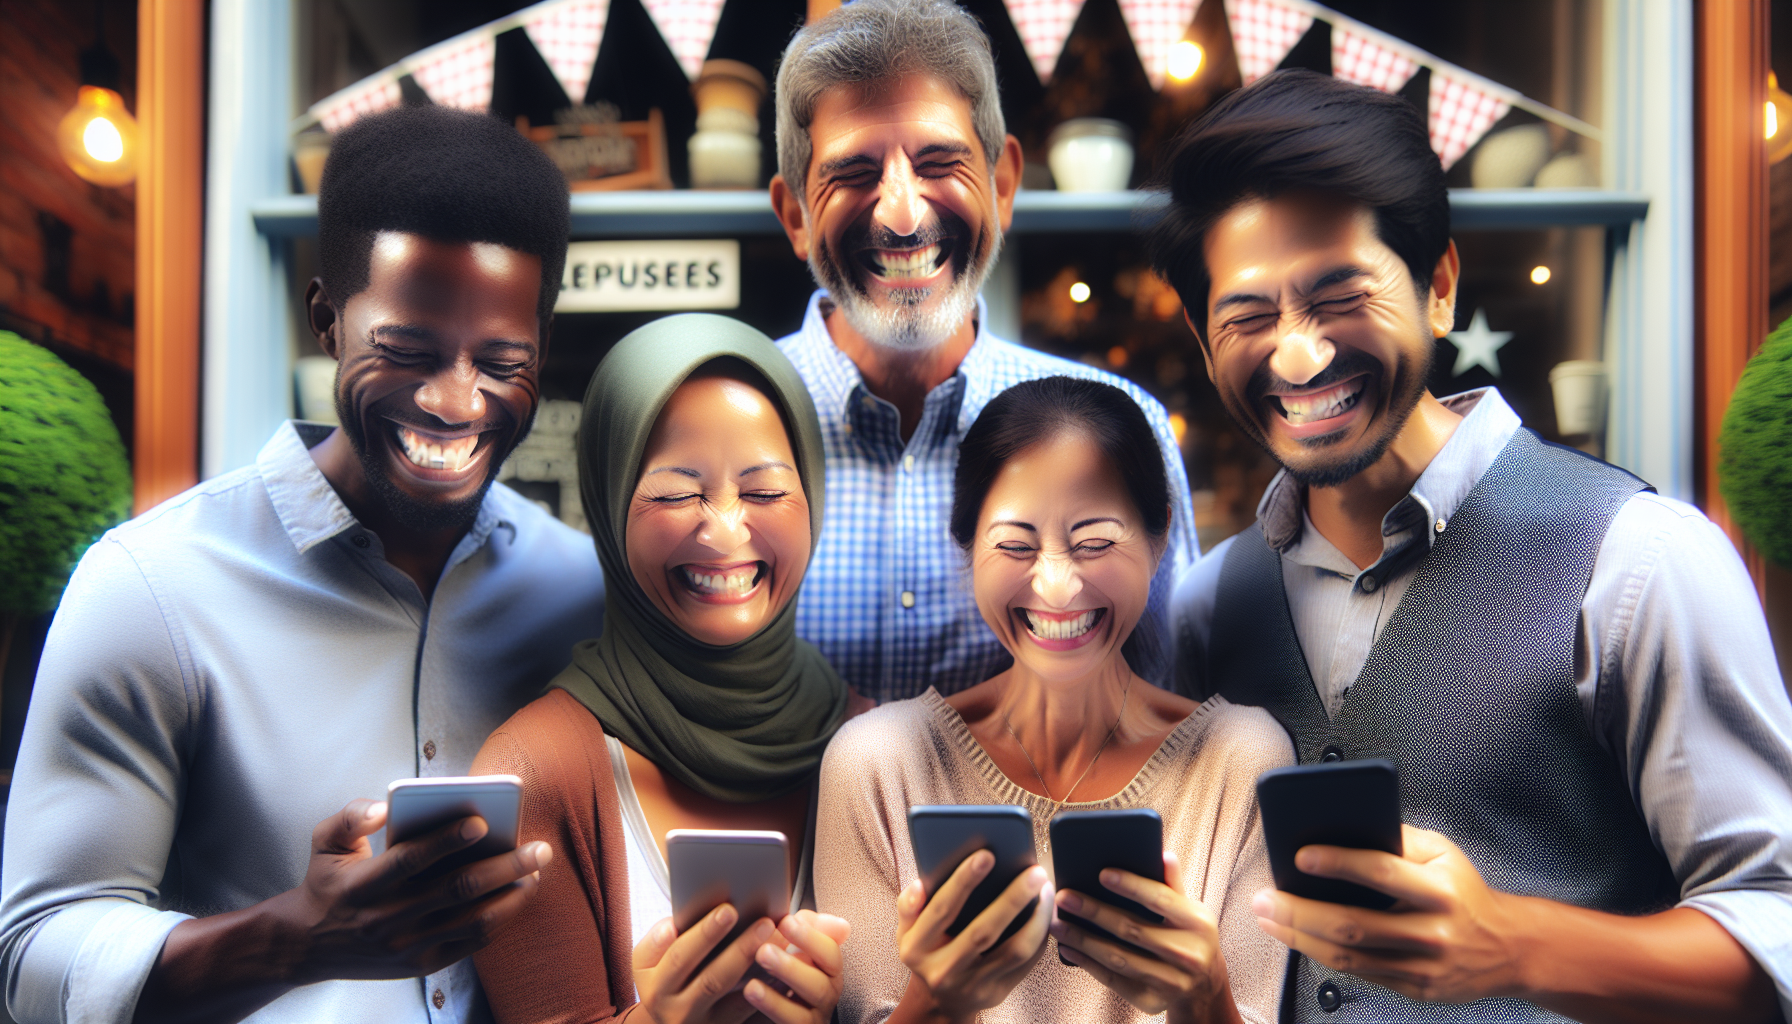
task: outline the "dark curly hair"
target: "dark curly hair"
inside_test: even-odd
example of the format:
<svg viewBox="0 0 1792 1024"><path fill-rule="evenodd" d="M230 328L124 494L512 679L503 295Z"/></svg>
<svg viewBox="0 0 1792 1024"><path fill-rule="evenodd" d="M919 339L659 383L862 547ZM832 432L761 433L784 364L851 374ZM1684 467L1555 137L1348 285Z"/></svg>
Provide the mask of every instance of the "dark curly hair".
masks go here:
<svg viewBox="0 0 1792 1024"><path fill-rule="evenodd" d="M541 261L541 286L537 310L544 335L558 295L569 235L569 192L563 175L540 149L509 126L492 117L436 106L397 108L360 118L334 138L318 192L318 244L323 286L338 309L368 285L371 250L376 233L387 230L407 232L446 242L491 242L537 256Z"/></svg>

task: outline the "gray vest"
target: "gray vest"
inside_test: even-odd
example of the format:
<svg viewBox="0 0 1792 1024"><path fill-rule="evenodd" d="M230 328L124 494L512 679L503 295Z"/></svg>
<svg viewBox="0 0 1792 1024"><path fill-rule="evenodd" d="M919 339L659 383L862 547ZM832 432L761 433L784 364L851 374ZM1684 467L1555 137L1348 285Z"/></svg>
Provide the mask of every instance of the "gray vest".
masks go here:
<svg viewBox="0 0 1792 1024"><path fill-rule="evenodd" d="M1330 717L1311 679L1288 609L1279 556L1255 525L1234 541L1222 568L1216 599L1207 680L1231 702L1268 708L1292 735L1301 763L1386 756L1399 768L1403 820L1442 833L1461 847L1493 888L1630 916L1660 911L1678 902L1679 886L1632 799L1624 774L1587 728L1574 683L1577 618L1606 529L1622 504L1647 485L1622 471L1521 429L1478 482L1416 569L1410 589L1389 619L1335 718ZM1296 956L1284 1002L1284 1017L1296 1021L1560 1021L1566 1019L1517 999L1489 999L1461 1005L1417 1003L1381 987Z"/></svg>

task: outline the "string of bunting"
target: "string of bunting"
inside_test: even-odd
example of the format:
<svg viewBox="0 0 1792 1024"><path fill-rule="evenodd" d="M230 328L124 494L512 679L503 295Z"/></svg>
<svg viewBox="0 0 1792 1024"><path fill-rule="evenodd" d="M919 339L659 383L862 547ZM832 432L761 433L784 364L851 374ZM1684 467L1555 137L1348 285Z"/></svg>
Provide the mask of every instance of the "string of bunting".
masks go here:
<svg viewBox="0 0 1792 1024"><path fill-rule="evenodd" d="M1596 140L1601 134L1590 125L1309 0L1223 0L1241 75L1247 85L1275 68L1317 20L1330 25L1333 71L1336 77L1389 92L1401 90L1421 67L1429 68L1428 123L1432 145L1446 169L1455 163L1512 107ZM583 102L605 28L610 0L546 0L426 49L312 105L306 119L334 133L361 116L398 105L402 79L408 75L436 104L481 111L490 105L496 35L521 26L573 103ZM1164 87L1171 48L1185 36L1203 0L1117 0L1153 89ZM725 0L640 0L686 75L694 79L707 55ZM1085 0L1003 0L1041 83L1049 81Z"/></svg>

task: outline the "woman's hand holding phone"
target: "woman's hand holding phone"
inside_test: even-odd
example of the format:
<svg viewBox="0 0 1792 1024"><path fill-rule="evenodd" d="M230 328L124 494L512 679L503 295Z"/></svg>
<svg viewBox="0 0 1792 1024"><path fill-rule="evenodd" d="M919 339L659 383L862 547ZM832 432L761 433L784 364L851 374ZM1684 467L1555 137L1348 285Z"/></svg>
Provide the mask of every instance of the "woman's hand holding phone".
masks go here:
<svg viewBox="0 0 1792 1024"><path fill-rule="evenodd" d="M1027 973L1042 951L1051 916L1052 890L1043 867L1033 866L1016 877L1000 895L954 938L945 934L974 888L994 868L995 858L988 850L979 850L963 860L929 901L918 879L897 897L899 958L911 970L911 984L892 1020L908 1016L906 1009L954 1020L970 1020L980 1011L1000 1004ZM1038 903L1023 928L997 946L997 941L1011 921L1037 898Z"/></svg>
<svg viewBox="0 0 1792 1024"><path fill-rule="evenodd" d="M846 919L805 909L782 919L774 936L795 947L794 952L777 940L760 945L755 956L757 965L783 985L777 987L757 978L748 982L743 993L748 1002L776 1024L828 1024L843 990L843 962L839 946L851 933Z"/></svg>
<svg viewBox="0 0 1792 1024"><path fill-rule="evenodd" d="M655 924L635 947L633 958L639 1000L646 1019L657 1024L740 1024L758 1011L777 1024L820 1024L830 1020L843 988L840 946L851 930L845 919L804 910L784 918L781 930L768 919L759 920L699 971L692 971L733 928L738 914L731 904L716 907L684 934L677 934L670 917ZM739 982L755 961L786 987L780 992L758 978L739 989ZM796 952L787 951L786 944L796 946Z"/></svg>
<svg viewBox="0 0 1792 1024"><path fill-rule="evenodd" d="M1144 906L1165 918L1161 925L1154 925L1082 893L1066 890L1057 894L1057 907L1100 927L1137 948L1130 948L1098 937L1060 917L1050 925L1063 955L1146 1014L1166 1013L1170 1022L1239 1022L1218 938L1217 919L1204 905L1183 895L1179 865L1173 854L1164 853L1165 883L1160 883L1129 872L1109 868L1100 874L1103 886Z"/></svg>

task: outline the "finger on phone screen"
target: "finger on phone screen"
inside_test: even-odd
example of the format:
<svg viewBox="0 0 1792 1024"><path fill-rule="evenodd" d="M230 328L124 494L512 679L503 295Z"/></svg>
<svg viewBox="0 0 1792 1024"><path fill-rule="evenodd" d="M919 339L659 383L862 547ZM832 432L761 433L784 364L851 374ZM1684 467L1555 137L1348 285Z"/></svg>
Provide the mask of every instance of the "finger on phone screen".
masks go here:
<svg viewBox="0 0 1792 1024"><path fill-rule="evenodd" d="M383 887L401 884L426 870L442 859L471 845L486 835L488 827L483 818L471 816L441 826L421 836L394 844L376 859L377 868L364 884L371 887Z"/></svg>
<svg viewBox="0 0 1792 1024"><path fill-rule="evenodd" d="M738 913L732 905L724 903L718 906L705 915L696 925L677 935L660 961L660 968L666 972L666 986L675 991L684 987L693 969L727 934L738 919Z"/></svg>
<svg viewBox="0 0 1792 1024"><path fill-rule="evenodd" d="M700 1009L712 1005L734 989L754 961L755 952L776 932L770 919L762 918L733 941L702 969L686 988L695 989L694 1005Z"/></svg>
<svg viewBox="0 0 1792 1024"><path fill-rule="evenodd" d="M1044 868L1034 866L1019 874L960 934L954 942L965 942L974 952L983 953L995 947L1008 927L1039 894L1046 878ZM1029 919L1028 923L1008 941L1012 942L1028 932L1033 921ZM1038 908L1034 908L1036 918Z"/></svg>
<svg viewBox="0 0 1792 1024"><path fill-rule="evenodd" d="M755 962L812 1006L821 1003L831 991L830 973L769 942L759 946L755 954Z"/></svg>
<svg viewBox="0 0 1792 1024"><path fill-rule="evenodd" d="M994 866L994 855L987 850L977 850L963 860L949 877L927 901L916 921L916 926L935 939L943 936L946 928L957 918L970 894Z"/></svg>

